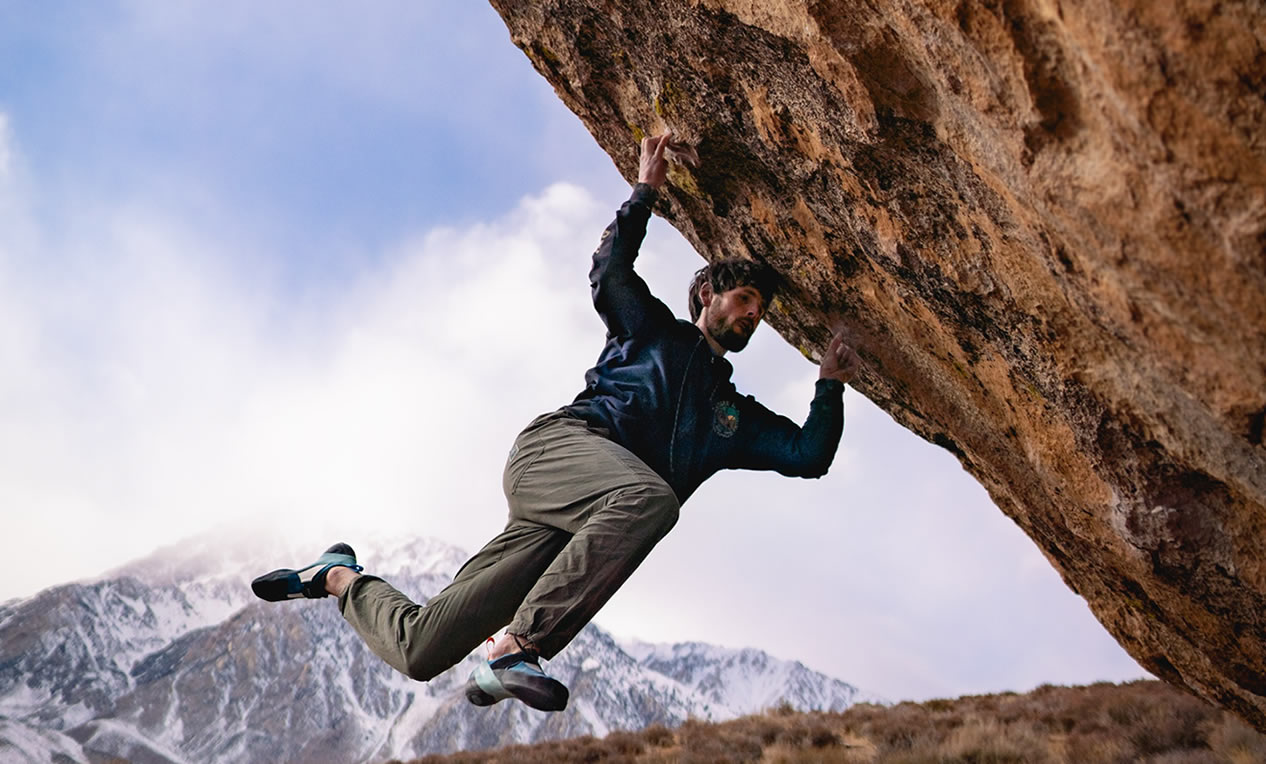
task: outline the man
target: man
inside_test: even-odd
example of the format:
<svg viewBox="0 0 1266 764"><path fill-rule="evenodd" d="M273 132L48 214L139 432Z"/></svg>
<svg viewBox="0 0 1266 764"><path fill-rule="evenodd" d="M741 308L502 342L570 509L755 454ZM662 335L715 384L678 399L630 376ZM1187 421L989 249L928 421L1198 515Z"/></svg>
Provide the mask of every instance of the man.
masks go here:
<svg viewBox="0 0 1266 764"><path fill-rule="evenodd" d="M568 701L568 689L541 670L540 659L552 659L600 609L677 521L680 506L706 478L721 469L771 469L790 476L819 477L828 470L843 430L843 387L856 373L860 360L837 334L823 358L809 417L801 428L735 391L725 353L742 349L761 320L774 291L773 273L749 261L724 260L700 270L690 288L691 322L677 320L632 269L659 188L666 182L669 150L688 158L694 153L665 134L642 142L638 185L601 238L590 275L593 300L609 331L597 365L586 373L586 387L570 405L536 419L517 437L502 478L510 510L507 528L464 565L450 585L421 606L378 578L362 574L351 547L337 543L308 568L274 570L251 583L256 594L267 601L336 595L341 613L377 655L405 675L425 682L460 661L489 636L506 627L466 686L468 700L482 706L513 697L538 710L562 710Z"/></svg>

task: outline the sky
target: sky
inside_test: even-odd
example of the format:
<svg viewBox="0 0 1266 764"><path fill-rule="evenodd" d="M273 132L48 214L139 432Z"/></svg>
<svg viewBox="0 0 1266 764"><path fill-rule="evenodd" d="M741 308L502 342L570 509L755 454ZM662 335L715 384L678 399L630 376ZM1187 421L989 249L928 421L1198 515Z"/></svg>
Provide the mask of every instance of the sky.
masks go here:
<svg viewBox="0 0 1266 764"><path fill-rule="evenodd" d="M368 531L433 536L474 551L505 524L501 469L515 434L535 416L571 401L602 346L605 331L588 298L589 256L630 185L523 56L490 6L469 0L348 2L106 0L94 3L0 1L0 401L0 501L9 561L0 602L103 572L164 546L216 530L254 537L300 527L353 543ZM678 525L594 620L619 637L661 642L694 640L767 650L896 701L1146 677L953 456L907 432L850 387L844 439L828 476L804 481L758 472L721 472L689 499ZM766 326L733 361L738 388L798 421L806 416L818 370ZM659 297L685 316L685 285L702 260L670 225L655 219L637 266ZM261 560L261 571L309 561ZM372 573L373 549L357 548Z"/></svg>

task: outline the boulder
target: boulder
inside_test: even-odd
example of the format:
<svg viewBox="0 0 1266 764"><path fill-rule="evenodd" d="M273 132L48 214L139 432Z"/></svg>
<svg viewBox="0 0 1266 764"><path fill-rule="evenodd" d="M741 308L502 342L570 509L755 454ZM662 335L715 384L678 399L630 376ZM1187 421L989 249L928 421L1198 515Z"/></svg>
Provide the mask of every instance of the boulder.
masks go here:
<svg viewBox="0 0 1266 764"><path fill-rule="evenodd" d="M791 344L816 361L836 326L846 327L867 365L854 386L905 426L951 452L1026 533L1120 643L1146 670L1266 728L1266 100L1266 12L1261 2L1224 0L660 0L492 0L517 44L628 178L635 180L639 139L669 128L698 149L699 167L673 166L658 210L707 258L738 254L774 265L787 283L767 319Z"/></svg>

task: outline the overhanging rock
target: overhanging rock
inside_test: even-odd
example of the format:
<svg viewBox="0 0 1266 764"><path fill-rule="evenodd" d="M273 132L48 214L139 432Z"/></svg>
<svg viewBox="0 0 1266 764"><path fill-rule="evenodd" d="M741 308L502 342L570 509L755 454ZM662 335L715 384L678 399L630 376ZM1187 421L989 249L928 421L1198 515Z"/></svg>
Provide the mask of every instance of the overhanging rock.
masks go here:
<svg viewBox="0 0 1266 764"><path fill-rule="evenodd" d="M1266 146L1266 12L1260 2L1181 0L869 0L492 0L517 44L630 179L636 176L638 138L668 127L697 146L703 162L696 171L674 168L661 212L708 258L736 252L773 264L790 282L768 319L788 341L815 359L837 323L850 328L868 366L856 386L906 427L952 451L1038 546L1119 642L1147 669L1266 728Z"/></svg>

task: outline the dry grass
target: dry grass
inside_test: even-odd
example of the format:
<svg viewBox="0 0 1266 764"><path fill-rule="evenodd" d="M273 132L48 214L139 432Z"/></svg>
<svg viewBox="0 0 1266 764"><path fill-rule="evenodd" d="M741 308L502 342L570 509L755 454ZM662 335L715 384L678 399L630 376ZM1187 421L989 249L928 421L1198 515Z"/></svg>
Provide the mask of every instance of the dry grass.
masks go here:
<svg viewBox="0 0 1266 764"><path fill-rule="evenodd" d="M417 764L480 762L545 762L672 763L755 762L778 764L1081 764L1253 764L1266 761L1266 738L1232 716L1163 683L1148 681L1116 685L1104 683L1086 687L1045 686L1024 695L1009 693L883 706L862 704L842 713L798 713L785 708L716 725L691 720L675 730L656 725L639 732L615 732L602 739L589 737L488 751L424 757Z"/></svg>

